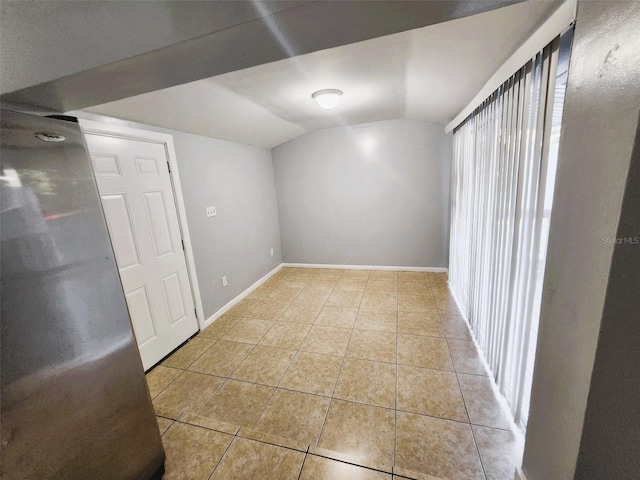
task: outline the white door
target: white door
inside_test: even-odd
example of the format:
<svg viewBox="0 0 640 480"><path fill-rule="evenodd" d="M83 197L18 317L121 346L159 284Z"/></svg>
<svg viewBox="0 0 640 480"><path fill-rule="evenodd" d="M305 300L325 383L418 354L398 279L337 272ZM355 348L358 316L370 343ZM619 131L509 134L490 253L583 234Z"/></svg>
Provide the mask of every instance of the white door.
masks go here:
<svg viewBox="0 0 640 480"><path fill-rule="evenodd" d="M87 133L85 136L92 161L112 243L135 334L145 370L154 365L198 330L181 236L168 166L168 159L164 144Z"/></svg>

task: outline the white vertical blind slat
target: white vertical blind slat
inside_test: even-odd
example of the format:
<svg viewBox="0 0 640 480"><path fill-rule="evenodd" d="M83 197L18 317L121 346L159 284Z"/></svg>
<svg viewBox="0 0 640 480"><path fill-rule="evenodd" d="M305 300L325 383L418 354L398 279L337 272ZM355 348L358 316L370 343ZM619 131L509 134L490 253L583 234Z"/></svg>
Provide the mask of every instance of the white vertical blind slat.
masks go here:
<svg viewBox="0 0 640 480"><path fill-rule="evenodd" d="M451 234L449 278L451 289L483 353L500 391L506 399L516 421L522 428L526 428L532 364L532 332L536 333L541 293L541 261L546 251L545 209L554 176L549 172L548 157L548 142L554 105L555 81L559 40L556 39L500 87L454 131L451 191Z"/></svg>

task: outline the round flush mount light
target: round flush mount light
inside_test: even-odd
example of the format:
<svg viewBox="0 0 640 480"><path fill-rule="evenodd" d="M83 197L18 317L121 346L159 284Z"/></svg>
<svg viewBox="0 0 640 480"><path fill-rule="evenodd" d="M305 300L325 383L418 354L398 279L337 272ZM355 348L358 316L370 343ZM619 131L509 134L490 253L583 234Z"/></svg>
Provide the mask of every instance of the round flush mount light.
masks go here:
<svg viewBox="0 0 640 480"><path fill-rule="evenodd" d="M341 90L335 89L326 89L317 91L312 94L312 98L314 98L319 105L321 107L327 110L331 110L337 106L343 93Z"/></svg>

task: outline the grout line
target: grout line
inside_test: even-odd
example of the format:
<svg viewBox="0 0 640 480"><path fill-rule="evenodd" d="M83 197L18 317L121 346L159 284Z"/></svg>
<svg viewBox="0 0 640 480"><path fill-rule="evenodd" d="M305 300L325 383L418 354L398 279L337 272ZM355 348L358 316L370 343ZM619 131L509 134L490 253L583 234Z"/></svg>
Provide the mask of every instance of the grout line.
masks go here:
<svg viewBox="0 0 640 480"><path fill-rule="evenodd" d="M273 398L274 395L277 389L277 387L270 387L273 388L273 389L269 397L265 403L259 414L251 425L250 429L253 429L258 422Z"/></svg>
<svg viewBox="0 0 640 480"><path fill-rule="evenodd" d="M399 392L398 387L398 343L399 321L399 299L398 302L396 312L396 331L395 335L396 359L396 380L395 384L394 407L394 446L393 459L392 472L397 464L397 441L398 435L397 430L398 418L398 396ZM398 297L398 284L396 281L396 297Z"/></svg>
<svg viewBox="0 0 640 480"><path fill-rule="evenodd" d="M170 386L180 378L186 371L186 370L181 369L177 369L173 367L164 367L167 368L174 368L175 370L179 370L182 372L178 375L172 380L164 387L154 396L151 397L152 401L152 405L153 404L153 400L159 396ZM145 382L146 380L146 374L145 376Z"/></svg>
<svg viewBox="0 0 640 480"><path fill-rule="evenodd" d="M224 451L220 458L211 472L207 480L211 480L215 472L225 456L233 443L237 437L237 431L236 434L234 434L232 439L227 446Z"/></svg>
<svg viewBox="0 0 640 480"><path fill-rule="evenodd" d="M331 393L331 398L320 432L316 442L316 446L318 446L324 430L331 406L333 402L335 391L340 378L347 354L350 342L353 335L354 328L352 328L350 334L345 351L338 374ZM360 303L358 307L358 312L360 308L364 297L364 293L360 300ZM357 312L356 314L356 321L357 319ZM369 274L366 278L368 279Z"/></svg>
<svg viewBox="0 0 640 480"><path fill-rule="evenodd" d="M464 408L465 406L465 411L469 420L469 429L471 430L473 442L485 477L486 479L486 473L484 463L480 454L479 447L478 447L475 435L471 426L471 418L468 411L467 402L463 393L462 390L455 365L454 363L454 368L456 379L461 397L462 397ZM449 343L447 339L447 346L450 352ZM453 364L453 357L452 362Z"/></svg>
<svg viewBox="0 0 640 480"><path fill-rule="evenodd" d="M294 355L294 356L290 361L287 367L278 380L277 384L273 388L273 390L270 395L268 400L265 403L260 413L256 418L256 420L252 423L251 428L253 429L260 419L264 413L267 407L270 403L274 396L277 389L277 385L279 385L282 380L282 379L288 370L296 356L299 351L299 348ZM285 276L285 278L290 275L290 274ZM241 380L237 379L239 380L237 381L243 381ZM277 347L273 347L271 348L275 348ZM250 382L248 383L252 383L254 382ZM315 275L314 277L311 278L315 278ZM309 331L311 330L310 328ZM308 331L307 334L308 336ZM306 339L306 334L305 337Z"/></svg>
<svg viewBox="0 0 640 480"><path fill-rule="evenodd" d="M365 465L359 464L354 461L350 461L345 459L339 459L325 455L319 452L309 452L309 455L326 459L340 463L354 466L375 472L383 473L391 477L394 475L392 473L393 467L389 471L380 469ZM322 449L327 451L334 452L340 456L343 455L348 455L341 452L336 451L328 449ZM444 478L439 480L445 480Z"/></svg>
<svg viewBox="0 0 640 480"><path fill-rule="evenodd" d="M307 451L305 452L303 460L301 465L300 468L297 479L300 480L308 454L309 448L309 444L307 447Z"/></svg>

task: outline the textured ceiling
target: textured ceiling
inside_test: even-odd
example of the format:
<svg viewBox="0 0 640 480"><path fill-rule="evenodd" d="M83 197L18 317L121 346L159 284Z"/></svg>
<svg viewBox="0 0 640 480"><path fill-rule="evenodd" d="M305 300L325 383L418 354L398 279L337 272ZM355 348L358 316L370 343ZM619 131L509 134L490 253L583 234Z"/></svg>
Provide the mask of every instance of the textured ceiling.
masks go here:
<svg viewBox="0 0 640 480"><path fill-rule="evenodd" d="M269 148L279 145L308 131L342 125L351 125L390 119L405 118L447 124L468 103L503 62L558 5L551 2L532 0L488 12L431 26L290 58L93 107L88 111L133 121ZM344 92L340 105L333 111L324 111L311 98L312 92L325 88L338 88ZM286 37L280 37L282 47L287 48Z"/></svg>

